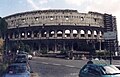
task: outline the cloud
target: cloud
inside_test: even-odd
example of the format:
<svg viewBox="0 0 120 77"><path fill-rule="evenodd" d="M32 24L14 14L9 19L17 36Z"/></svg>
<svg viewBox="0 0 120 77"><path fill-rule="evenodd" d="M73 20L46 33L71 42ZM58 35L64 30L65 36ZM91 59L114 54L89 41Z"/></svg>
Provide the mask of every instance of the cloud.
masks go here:
<svg viewBox="0 0 120 77"><path fill-rule="evenodd" d="M42 6L44 9L44 4L47 4L48 3L48 0L27 0L27 4L28 2L34 10L42 9ZM54 0L49 0L49 1L53 1ZM47 8L48 8L48 7L47 6Z"/></svg>
<svg viewBox="0 0 120 77"><path fill-rule="evenodd" d="M65 2L69 4L73 4L74 6L74 4L78 6L79 6L86 0L65 0Z"/></svg>
<svg viewBox="0 0 120 77"><path fill-rule="evenodd" d="M40 0L39 2L41 5L49 2L47 1L49 0Z"/></svg>
<svg viewBox="0 0 120 77"><path fill-rule="evenodd" d="M40 8L32 1L34 0L27 0L27 1L33 8L34 9L36 10Z"/></svg>
<svg viewBox="0 0 120 77"><path fill-rule="evenodd" d="M98 0L100 1L96 0L65 0L66 4L68 4L72 6L80 7L80 10L82 6L83 8L85 5L85 8L83 9L85 12L92 11L103 13L113 14L111 15L116 16L117 20L118 34L119 34L118 37L120 42L120 30L119 32L120 28L120 25L119 27L120 23L120 14L119 16L120 12L120 3L119 5L120 1L120 0Z"/></svg>
<svg viewBox="0 0 120 77"><path fill-rule="evenodd" d="M86 11L90 11L92 10L95 11L93 10L100 12L112 13L119 12L120 4L119 5L120 1L120 0L98 0L100 1L94 0L65 0L66 3L71 5L72 6L73 5L78 7L79 5L80 7L80 8L84 6L82 5L87 6L83 9Z"/></svg>
<svg viewBox="0 0 120 77"><path fill-rule="evenodd" d="M99 12L102 11L100 12L113 13L118 12L119 7L120 9L120 3L119 5L120 1L120 0L101 0L97 1L95 0L91 0L90 3L90 5L85 9L88 10L95 10Z"/></svg>

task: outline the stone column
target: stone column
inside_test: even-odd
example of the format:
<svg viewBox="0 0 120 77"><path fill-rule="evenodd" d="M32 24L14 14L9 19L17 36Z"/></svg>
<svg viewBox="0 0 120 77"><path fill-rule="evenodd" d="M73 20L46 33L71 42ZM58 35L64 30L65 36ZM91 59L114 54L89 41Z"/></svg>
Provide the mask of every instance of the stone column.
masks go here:
<svg viewBox="0 0 120 77"><path fill-rule="evenodd" d="M49 45L48 40L46 44L47 46L47 52L49 52Z"/></svg>
<svg viewBox="0 0 120 77"><path fill-rule="evenodd" d="M31 34L31 38L34 38L34 35L32 30Z"/></svg>
<svg viewBox="0 0 120 77"><path fill-rule="evenodd" d="M91 31L91 39L95 39L94 35L94 31Z"/></svg>
<svg viewBox="0 0 120 77"><path fill-rule="evenodd" d="M46 37L49 38L49 31L46 31Z"/></svg>
<svg viewBox="0 0 120 77"><path fill-rule="evenodd" d="M15 33L13 33L12 38L15 39Z"/></svg>
<svg viewBox="0 0 120 77"><path fill-rule="evenodd" d="M57 44L56 43L57 43L55 39L55 51L56 53L57 51Z"/></svg>
<svg viewBox="0 0 120 77"><path fill-rule="evenodd" d="M65 30L63 28L63 32L62 37L65 38Z"/></svg>
<svg viewBox="0 0 120 77"><path fill-rule="evenodd" d="M73 35L73 30L70 30L70 38L74 38Z"/></svg>
<svg viewBox="0 0 120 77"><path fill-rule="evenodd" d="M39 33L38 38L41 39L41 31L39 31Z"/></svg>
<svg viewBox="0 0 120 77"><path fill-rule="evenodd" d="M99 51L101 51L101 40L99 40L100 44L99 43L100 48L99 46Z"/></svg>
<svg viewBox="0 0 120 77"><path fill-rule="evenodd" d="M41 43L39 41L39 53L41 50Z"/></svg>
<svg viewBox="0 0 120 77"><path fill-rule="evenodd" d="M73 41L72 40L71 44L72 42L71 47L72 52L74 50L73 47Z"/></svg>
<svg viewBox="0 0 120 77"><path fill-rule="evenodd" d="M77 35L80 40L80 32L81 31L77 30L78 31Z"/></svg>
<svg viewBox="0 0 120 77"><path fill-rule="evenodd" d="M55 30L55 38L57 38L57 30Z"/></svg>
<svg viewBox="0 0 120 77"><path fill-rule="evenodd" d="M25 37L27 40L27 32L25 30Z"/></svg>
<svg viewBox="0 0 120 77"><path fill-rule="evenodd" d="M65 41L63 41L63 49L66 50L65 45Z"/></svg>
<svg viewBox="0 0 120 77"><path fill-rule="evenodd" d="M85 39L88 39L88 30L84 30L85 32Z"/></svg>

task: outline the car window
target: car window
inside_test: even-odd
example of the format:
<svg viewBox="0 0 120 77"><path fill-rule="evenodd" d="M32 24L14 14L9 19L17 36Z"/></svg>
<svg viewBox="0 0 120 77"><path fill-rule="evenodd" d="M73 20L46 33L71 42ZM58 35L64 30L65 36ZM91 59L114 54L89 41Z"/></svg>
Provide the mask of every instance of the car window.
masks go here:
<svg viewBox="0 0 120 77"><path fill-rule="evenodd" d="M17 56L17 58L26 58L26 56L24 55L21 55Z"/></svg>
<svg viewBox="0 0 120 77"><path fill-rule="evenodd" d="M112 65L108 66L104 66L103 68L104 74L120 74L120 70L114 66Z"/></svg>
<svg viewBox="0 0 120 77"><path fill-rule="evenodd" d="M96 75L100 75L100 71L98 67L96 66L91 65L87 65L84 67L83 68L81 72L94 74Z"/></svg>
<svg viewBox="0 0 120 77"><path fill-rule="evenodd" d="M24 73L26 70L26 66L21 66L16 65L12 66L8 66L7 71L7 73L13 74L14 73Z"/></svg>
<svg viewBox="0 0 120 77"><path fill-rule="evenodd" d="M88 71L89 66L85 65L87 66L84 66L81 70L81 72L87 73Z"/></svg>
<svg viewBox="0 0 120 77"><path fill-rule="evenodd" d="M100 71L98 67L96 66L90 65L88 71L88 72L96 75L100 75Z"/></svg>

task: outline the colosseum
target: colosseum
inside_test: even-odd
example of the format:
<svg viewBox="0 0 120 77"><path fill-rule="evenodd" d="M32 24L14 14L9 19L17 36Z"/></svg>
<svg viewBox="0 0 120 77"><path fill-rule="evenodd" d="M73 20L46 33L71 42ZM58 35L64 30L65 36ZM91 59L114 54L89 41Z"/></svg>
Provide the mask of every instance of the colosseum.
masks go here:
<svg viewBox="0 0 120 77"><path fill-rule="evenodd" d="M90 48L95 50L96 52L99 51L103 51L105 50L104 43L105 39L104 41L103 35L105 27L104 20L104 15L100 13L96 12L80 13L76 10L72 10L67 9L63 10L44 10L30 11L26 12L18 13L4 17L8 24L8 33L9 43L11 43L10 47L13 43L20 41L22 41L24 44L29 45L30 49L39 53L45 52L50 53L59 53L64 50L71 51L77 51L82 53L89 52L89 50Z"/></svg>

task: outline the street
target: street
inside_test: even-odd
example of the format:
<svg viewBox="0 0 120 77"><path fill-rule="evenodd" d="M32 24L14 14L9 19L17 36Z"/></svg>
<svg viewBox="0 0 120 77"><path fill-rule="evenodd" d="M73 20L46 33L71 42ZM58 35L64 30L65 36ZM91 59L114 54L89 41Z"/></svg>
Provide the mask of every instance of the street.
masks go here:
<svg viewBox="0 0 120 77"><path fill-rule="evenodd" d="M30 60L30 64L33 71L34 72L38 73L39 77L78 77L78 72L79 74L80 68L89 60L70 60L60 59L56 58L58 59L52 58L48 58L40 57L36 57L34 58L32 59L34 60ZM113 61L113 64L119 64L119 61Z"/></svg>
<svg viewBox="0 0 120 77"><path fill-rule="evenodd" d="M31 61L30 59L30 64L33 71L33 72L38 73L39 77L78 77L78 72L79 74L80 69L84 64L85 66L85 63L89 60L69 60L52 58L37 57L33 58ZM119 61L115 61L114 59L113 64L120 64L120 63Z"/></svg>
<svg viewBox="0 0 120 77"><path fill-rule="evenodd" d="M62 59L48 58L39 57L37 58L32 58L34 59L30 61L31 69L32 67L33 72L37 72L38 73L40 77L78 77L78 75L80 68L84 65L86 61L82 61L82 62L79 60L66 60Z"/></svg>

